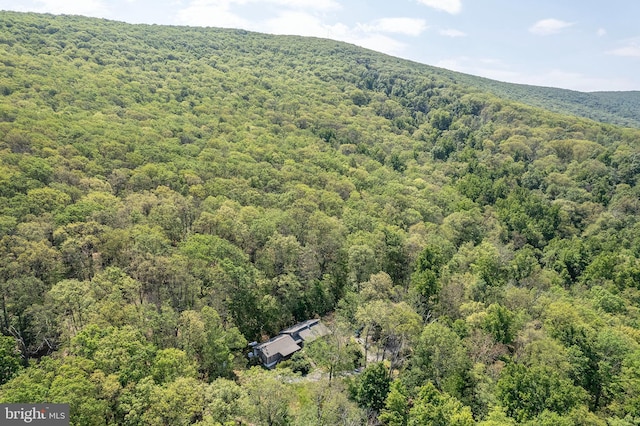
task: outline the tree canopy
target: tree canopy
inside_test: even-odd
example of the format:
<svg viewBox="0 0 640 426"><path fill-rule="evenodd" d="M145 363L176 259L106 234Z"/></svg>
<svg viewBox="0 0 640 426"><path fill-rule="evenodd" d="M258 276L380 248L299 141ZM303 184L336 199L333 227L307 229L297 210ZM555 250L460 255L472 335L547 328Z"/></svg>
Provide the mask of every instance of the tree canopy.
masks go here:
<svg viewBox="0 0 640 426"><path fill-rule="evenodd" d="M222 29L133 25L90 18L0 12L0 365L0 402L69 402L72 424L202 424L387 424L391 425L548 424L632 425L640 422L640 189L640 131L524 105L470 78L333 41ZM299 321L322 316L333 331L273 371L251 367L246 342L262 341Z"/></svg>

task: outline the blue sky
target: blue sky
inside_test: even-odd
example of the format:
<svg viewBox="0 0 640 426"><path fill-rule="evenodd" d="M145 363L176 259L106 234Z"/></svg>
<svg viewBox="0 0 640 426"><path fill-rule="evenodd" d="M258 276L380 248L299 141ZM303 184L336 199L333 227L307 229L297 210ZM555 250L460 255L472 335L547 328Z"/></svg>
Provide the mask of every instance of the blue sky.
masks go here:
<svg viewBox="0 0 640 426"><path fill-rule="evenodd" d="M419 62L504 81L565 88L583 91L610 90L640 90L640 0L301 0L0 0L0 9L86 15L128 22L239 28L277 34L293 34L337 39Z"/></svg>

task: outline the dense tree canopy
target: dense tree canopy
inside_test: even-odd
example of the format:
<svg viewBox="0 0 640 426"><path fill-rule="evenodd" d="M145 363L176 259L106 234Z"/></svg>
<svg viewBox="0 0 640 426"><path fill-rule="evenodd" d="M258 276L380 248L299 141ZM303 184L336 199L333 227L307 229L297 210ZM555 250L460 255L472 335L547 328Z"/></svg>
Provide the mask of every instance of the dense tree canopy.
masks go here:
<svg viewBox="0 0 640 426"><path fill-rule="evenodd" d="M268 424L351 425L380 422L391 425L550 424L631 425L640 422L640 189L640 131L549 112L495 96L469 78L333 41L258 34L233 30L132 25L87 18L0 12L0 401L70 403L73 424ZM264 340L298 321L322 316L330 326L332 335L307 347L281 368L265 371L249 366L247 342Z"/></svg>

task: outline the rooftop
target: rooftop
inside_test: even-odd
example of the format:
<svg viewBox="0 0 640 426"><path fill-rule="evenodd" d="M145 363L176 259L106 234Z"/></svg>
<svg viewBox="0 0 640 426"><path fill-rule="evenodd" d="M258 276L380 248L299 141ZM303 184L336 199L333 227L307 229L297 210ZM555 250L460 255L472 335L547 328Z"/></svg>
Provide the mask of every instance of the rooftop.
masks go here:
<svg viewBox="0 0 640 426"><path fill-rule="evenodd" d="M330 334L330 330L322 323L319 323L308 329L305 329L299 332L299 335L302 340L308 343L313 341L320 337Z"/></svg>
<svg viewBox="0 0 640 426"><path fill-rule="evenodd" d="M259 350L268 358L278 353L283 357L285 357L299 350L301 348L295 342L291 336L285 334L283 335L279 335L262 344L258 345L255 349Z"/></svg>
<svg viewBox="0 0 640 426"><path fill-rule="evenodd" d="M290 334L298 332L303 329L308 328L315 325L315 324L319 323L320 319L311 319L306 321L297 324L291 327L285 329L280 332L282 334Z"/></svg>

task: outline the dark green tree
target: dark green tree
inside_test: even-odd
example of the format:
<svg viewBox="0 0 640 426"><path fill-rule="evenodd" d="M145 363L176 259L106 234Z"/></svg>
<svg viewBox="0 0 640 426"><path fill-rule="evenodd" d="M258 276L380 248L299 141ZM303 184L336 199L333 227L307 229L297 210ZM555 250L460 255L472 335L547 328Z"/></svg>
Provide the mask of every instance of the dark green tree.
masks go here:
<svg viewBox="0 0 640 426"><path fill-rule="evenodd" d="M0 336L0 385L4 384L14 376L21 370L22 366L21 358L14 338L6 336Z"/></svg>
<svg viewBox="0 0 640 426"><path fill-rule="evenodd" d="M368 365L359 376L358 375L350 386L350 392L351 396L361 407L371 409L378 413L384 407L386 399L390 389L390 382L387 369L382 362Z"/></svg>
<svg viewBox="0 0 640 426"><path fill-rule="evenodd" d="M544 366L527 367L522 365L513 363L505 367L497 384L497 395L501 403L506 409L507 414L520 422L530 420L541 414L546 410L562 415L567 413L586 401L586 392L572 383L569 379L563 378L555 371Z"/></svg>

